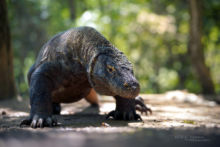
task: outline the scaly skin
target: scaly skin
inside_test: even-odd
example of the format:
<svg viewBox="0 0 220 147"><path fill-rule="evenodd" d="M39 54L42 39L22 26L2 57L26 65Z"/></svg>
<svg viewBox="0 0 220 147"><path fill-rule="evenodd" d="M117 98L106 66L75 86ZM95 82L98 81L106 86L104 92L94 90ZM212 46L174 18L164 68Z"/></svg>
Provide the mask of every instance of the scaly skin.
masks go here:
<svg viewBox="0 0 220 147"><path fill-rule="evenodd" d="M75 102L83 98L88 96L92 88L100 94L105 95L114 96L116 100L116 110L111 112L106 118L113 117L114 119L127 120L136 120L140 119L140 116L136 114L135 108L140 111L150 111L139 98L134 98L139 94L140 88L138 81L134 77L132 66L123 53L116 48L98 32L94 29L89 27L80 27L78 28L74 28L61 33L55 36L45 44L42 48L34 65L30 69L28 75L30 90L30 98L31 110L29 118L21 122L21 125L29 125L33 128L56 125L56 121L52 116L52 114L59 114L61 109L59 103L64 103Z"/></svg>

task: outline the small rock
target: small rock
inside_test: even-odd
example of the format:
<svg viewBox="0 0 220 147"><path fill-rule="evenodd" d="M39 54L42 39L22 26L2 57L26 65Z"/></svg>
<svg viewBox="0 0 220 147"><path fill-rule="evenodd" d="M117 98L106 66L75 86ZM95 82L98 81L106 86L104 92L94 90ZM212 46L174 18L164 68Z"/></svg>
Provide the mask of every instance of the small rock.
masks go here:
<svg viewBox="0 0 220 147"><path fill-rule="evenodd" d="M111 127L108 123L102 122L101 126L106 127Z"/></svg>

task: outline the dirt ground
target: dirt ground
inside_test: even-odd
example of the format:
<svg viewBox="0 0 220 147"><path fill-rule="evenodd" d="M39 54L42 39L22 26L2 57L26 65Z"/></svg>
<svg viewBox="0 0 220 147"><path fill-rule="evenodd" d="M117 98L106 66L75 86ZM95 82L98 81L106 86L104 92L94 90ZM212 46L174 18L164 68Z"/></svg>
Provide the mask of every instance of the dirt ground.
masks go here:
<svg viewBox="0 0 220 147"><path fill-rule="evenodd" d="M196 95L180 91L174 91L163 94L153 95L142 95L147 105L152 109L153 113L152 115L141 115L143 120L144 121L132 122L124 121L106 120L105 115L115 107L114 99L110 97L100 97L100 108L90 107L89 105L84 99L76 103L62 105L62 115L56 116L60 125L53 128L33 129L26 127L20 128L19 124L21 120L28 116L29 110L28 99L19 99L0 101L0 147L54 147L66 146L72 147L77 146L89 146L93 147L102 146L112 147L125 146L160 146L164 145L171 146L212 146L216 146L220 147L220 106L213 102L207 101Z"/></svg>

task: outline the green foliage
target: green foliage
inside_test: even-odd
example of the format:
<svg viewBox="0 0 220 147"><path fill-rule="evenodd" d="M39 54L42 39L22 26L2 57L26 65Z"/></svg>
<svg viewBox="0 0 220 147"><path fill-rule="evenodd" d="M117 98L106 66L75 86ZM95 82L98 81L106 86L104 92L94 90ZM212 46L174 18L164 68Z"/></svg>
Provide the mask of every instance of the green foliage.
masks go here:
<svg viewBox="0 0 220 147"><path fill-rule="evenodd" d="M71 18L71 7L70 0L18 0L8 0L13 49L14 49L14 68L16 81L20 94L24 95L27 94L28 89L26 77L28 70L35 60L37 54L43 44L50 38L57 33L68 29L72 27L86 25L94 27L102 33L118 48L125 53L132 62L135 69L135 74L139 80L141 85L141 91L145 93L156 93L174 89L188 89L189 91L199 93L201 89L200 85L192 73L194 72L191 67L187 53L189 17L188 7L186 1L150 0L114 0L110 1L106 0L73 0L75 19ZM214 0L205 5L204 13L205 18L204 25L204 32L203 41L205 52L206 61L210 68L212 76L214 80L217 92L220 93L220 43L219 16L220 1Z"/></svg>

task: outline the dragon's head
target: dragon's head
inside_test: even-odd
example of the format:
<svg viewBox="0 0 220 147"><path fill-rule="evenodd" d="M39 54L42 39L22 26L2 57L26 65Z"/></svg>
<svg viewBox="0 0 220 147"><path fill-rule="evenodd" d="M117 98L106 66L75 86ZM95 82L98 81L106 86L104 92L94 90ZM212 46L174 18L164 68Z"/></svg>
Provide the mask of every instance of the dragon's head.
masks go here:
<svg viewBox="0 0 220 147"><path fill-rule="evenodd" d="M139 83L138 82L134 76L133 70L131 64L124 55L123 53L118 51L117 54L99 54L94 60L90 71L90 75L89 79L92 86L98 93L105 95L116 96L120 96L126 98L132 98L136 97L139 93L140 89Z"/></svg>

